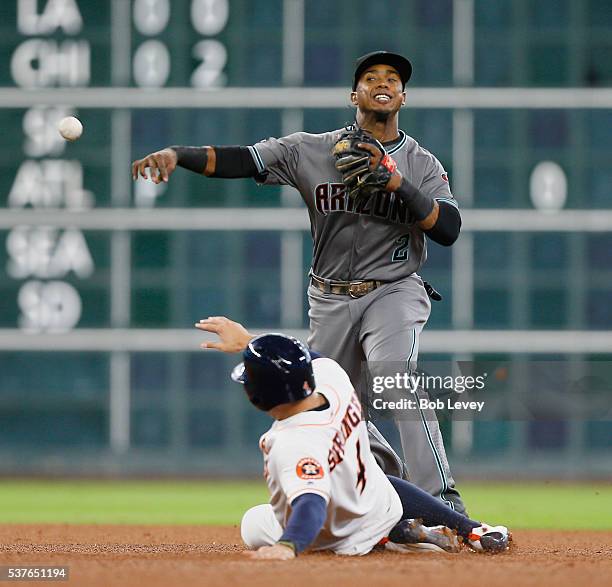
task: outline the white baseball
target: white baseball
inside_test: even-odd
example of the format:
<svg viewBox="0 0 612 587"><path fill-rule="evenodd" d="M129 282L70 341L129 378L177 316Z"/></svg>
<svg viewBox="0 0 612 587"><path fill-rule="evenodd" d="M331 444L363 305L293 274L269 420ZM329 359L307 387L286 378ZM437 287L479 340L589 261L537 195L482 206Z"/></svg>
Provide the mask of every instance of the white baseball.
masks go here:
<svg viewBox="0 0 612 587"><path fill-rule="evenodd" d="M60 121L58 125L58 129L62 137L67 140L71 141L75 141L82 135L83 129L82 123L75 117L70 116L64 118Z"/></svg>

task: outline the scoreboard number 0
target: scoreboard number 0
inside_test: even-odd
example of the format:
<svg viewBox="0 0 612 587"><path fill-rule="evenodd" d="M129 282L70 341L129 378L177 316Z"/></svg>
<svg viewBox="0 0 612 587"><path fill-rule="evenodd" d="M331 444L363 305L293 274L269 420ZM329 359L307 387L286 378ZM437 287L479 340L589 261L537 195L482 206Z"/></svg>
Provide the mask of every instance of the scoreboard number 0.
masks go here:
<svg viewBox="0 0 612 587"><path fill-rule="evenodd" d="M228 0L192 0L191 9L191 17L192 23L196 31L205 36L213 36L219 34L226 26L229 16L229 4Z"/></svg>
<svg viewBox="0 0 612 587"><path fill-rule="evenodd" d="M170 7L169 0L135 0L133 8L133 17L135 26L140 33L147 36L152 36L161 33L167 26L170 16Z"/></svg>
<svg viewBox="0 0 612 587"><path fill-rule="evenodd" d="M165 44L157 40L152 39L146 41L139 46L134 55L133 60L134 81L138 86L152 88L164 86L168 79L171 67L170 62L170 55L168 49Z"/></svg>

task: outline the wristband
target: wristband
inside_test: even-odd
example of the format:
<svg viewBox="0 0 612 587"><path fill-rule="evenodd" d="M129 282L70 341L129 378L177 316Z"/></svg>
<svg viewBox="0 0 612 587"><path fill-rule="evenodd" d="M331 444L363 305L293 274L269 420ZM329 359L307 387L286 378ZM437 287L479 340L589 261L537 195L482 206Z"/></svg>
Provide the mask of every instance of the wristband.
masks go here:
<svg viewBox="0 0 612 587"><path fill-rule="evenodd" d="M434 201L430 198L422 193L419 189L403 178L399 187L395 192L396 196L401 198L403 202L405 202L408 209L411 213L415 220L419 222L423 220L432 212L434 205Z"/></svg>
<svg viewBox="0 0 612 587"><path fill-rule="evenodd" d="M205 170L208 160L208 147L171 146L173 147L169 147L177 153L177 165L192 171L196 173L203 174Z"/></svg>
<svg viewBox="0 0 612 587"><path fill-rule="evenodd" d="M397 168L397 164L395 160L389 155L385 154L379 163L392 175L396 172Z"/></svg>

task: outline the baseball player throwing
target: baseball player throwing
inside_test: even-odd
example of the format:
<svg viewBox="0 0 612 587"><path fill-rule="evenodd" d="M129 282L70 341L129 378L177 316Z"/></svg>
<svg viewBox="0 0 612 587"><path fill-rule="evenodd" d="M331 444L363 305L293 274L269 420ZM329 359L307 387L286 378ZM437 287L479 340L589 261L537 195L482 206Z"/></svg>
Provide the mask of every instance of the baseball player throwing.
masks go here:
<svg viewBox="0 0 612 587"><path fill-rule="evenodd" d="M363 419L361 405L347 374L336 361L313 354L298 340L281 334L265 334L254 337L239 324L221 316L200 321L198 328L218 334L220 341L202 346L233 352L243 349L243 361L232 371L232 379L242 384L251 403L271 416L275 421L258 442L264 458L264 474L271 497L270 502L250 509L243 515L240 532L246 545L255 551L250 553L251 558L280 560L291 559L304 550L328 550L345 555L364 555L381 542L390 541L395 550L402 544L440 549L450 552L458 552L461 540L475 550L501 552L508 548L509 534L507 528L486 526L454 511L414 485L396 477L386 476L371 453L367 429Z"/></svg>
<svg viewBox="0 0 612 587"><path fill-rule="evenodd" d="M168 147L132 163L133 178L147 178L147 168L153 183L166 182L177 166L211 177L232 178L254 177L258 183L291 185L299 191L308 208L313 236L313 257L308 297L310 305L310 347L338 362L358 388L365 407L367 399L362 364L375 365L404 364L408 370L416 366L420 334L430 314L430 300L424 283L417 273L426 258L426 236L443 245L451 245L459 235L461 220L457 205L450 191L447 173L436 158L398 127L399 110L406 101L405 86L412 74L411 62L399 55L381 51L362 56L357 62L349 100L357 110L354 125L320 134L300 132L281 138L269 138L251 146ZM406 466L372 424L368 422L372 451L386 473L406 478L459 511L465 511L450 472L435 412L423 410L414 418L397 421Z"/></svg>

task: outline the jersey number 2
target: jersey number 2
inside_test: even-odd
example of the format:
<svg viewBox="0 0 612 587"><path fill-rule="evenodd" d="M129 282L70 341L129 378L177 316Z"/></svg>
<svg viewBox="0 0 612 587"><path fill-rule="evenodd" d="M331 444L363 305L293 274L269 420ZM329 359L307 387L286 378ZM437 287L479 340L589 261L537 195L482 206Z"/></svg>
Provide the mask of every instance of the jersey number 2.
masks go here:
<svg viewBox="0 0 612 587"><path fill-rule="evenodd" d="M359 439L356 443L356 455L358 464L357 479L356 488L359 488L361 485L360 494L362 494L365 488L366 482L365 467L362 460L361 455L361 451L360 442Z"/></svg>
<svg viewBox="0 0 612 587"><path fill-rule="evenodd" d="M398 246L394 249L392 257L392 262L399 262L408 260L409 253L410 233L408 233L398 238L394 241Z"/></svg>

